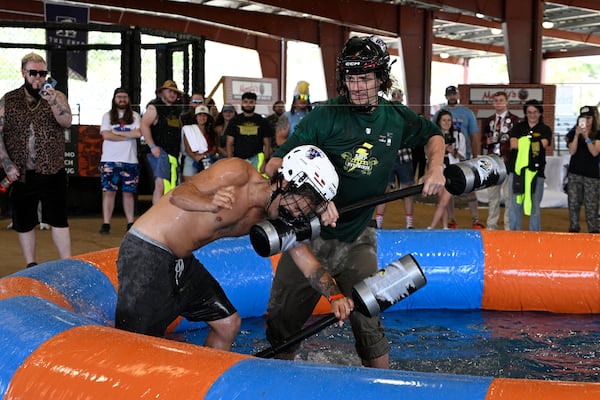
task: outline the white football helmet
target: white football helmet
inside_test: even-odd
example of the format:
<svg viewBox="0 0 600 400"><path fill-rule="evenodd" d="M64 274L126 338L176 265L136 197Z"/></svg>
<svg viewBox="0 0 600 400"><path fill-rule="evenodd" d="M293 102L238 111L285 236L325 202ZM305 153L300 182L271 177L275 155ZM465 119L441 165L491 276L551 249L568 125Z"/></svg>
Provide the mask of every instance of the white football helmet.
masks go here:
<svg viewBox="0 0 600 400"><path fill-rule="evenodd" d="M324 202L331 201L337 193L339 178L332 163L321 149L313 145L303 145L292 149L289 153L284 156L282 164L279 170L284 179L299 189L304 183L310 185L320 196Z"/></svg>

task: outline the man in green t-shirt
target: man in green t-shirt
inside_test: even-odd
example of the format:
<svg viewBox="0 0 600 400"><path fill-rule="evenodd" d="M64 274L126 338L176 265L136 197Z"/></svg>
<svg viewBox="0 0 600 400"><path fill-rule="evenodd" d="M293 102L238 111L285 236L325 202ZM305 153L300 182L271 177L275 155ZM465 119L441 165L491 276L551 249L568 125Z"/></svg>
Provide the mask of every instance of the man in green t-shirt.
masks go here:
<svg viewBox="0 0 600 400"><path fill-rule="evenodd" d="M385 100L380 94L388 91L393 83L390 77L390 57L385 44L379 37L350 37L337 59L337 83L340 96L320 104L297 125L295 132L273 155L266 168L267 175L272 176L281 164L282 158L290 149L302 144L314 144L323 149L333 163L340 178L338 193L327 211L337 217L337 209L385 192L398 149L426 145L428 166L423 182L423 195L435 195L444 187L445 179L443 173L444 140L437 126L403 105ZM353 285L378 271L376 231L368 226L373 214L373 206L342 214L335 225L322 227L321 236L309 244L301 244L282 254L274 279L268 306L267 335L272 344L276 344L302 328L320 297L300 271L293 259L321 263L334 277L343 295L350 297ZM389 347L379 317L369 318L355 311L350 317L358 354L364 366L383 368L389 368ZM294 353L279 354L279 358L292 358Z"/></svg>

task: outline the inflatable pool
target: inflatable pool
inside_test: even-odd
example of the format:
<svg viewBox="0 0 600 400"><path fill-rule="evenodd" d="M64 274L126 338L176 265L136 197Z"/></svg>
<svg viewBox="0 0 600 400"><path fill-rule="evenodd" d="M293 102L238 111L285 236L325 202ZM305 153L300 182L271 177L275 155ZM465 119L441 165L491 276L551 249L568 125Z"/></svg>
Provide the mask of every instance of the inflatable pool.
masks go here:
<svg viewBox="0 0 600 400"><path fill-rule="evenodd" d="M600 399L600 384L593 383L499 378L386 370L261 359L251 355L219 351L192 344L140 335L114 329L113 315L116 302L116 248L63 260L48 262L0 279L0 340L2 347L0 358L0 396L9 399L136 399L140 398L181 399L286 399L367 397L383 399L532 399ZM380 266L384 266L406 254L413 254L429 280L425 287L387 310L451 309L516 310L587 314L600 312L600 252L592 250L597 247L597 236L584 234L484 231L378 231ZM219 241L194 253L214 274L244 318L264 315L275 260L256 256L247 237ZM173 331L196 329L199 325L182 320L172 324Z"/></svg>

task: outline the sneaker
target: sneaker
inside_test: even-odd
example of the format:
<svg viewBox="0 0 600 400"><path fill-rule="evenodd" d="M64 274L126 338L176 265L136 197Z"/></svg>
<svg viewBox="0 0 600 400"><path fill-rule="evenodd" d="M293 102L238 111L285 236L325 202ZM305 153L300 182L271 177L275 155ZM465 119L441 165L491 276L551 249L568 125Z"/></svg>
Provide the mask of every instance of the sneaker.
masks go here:
<svg viewBox="0 0 600 400"><path fill-rule="evenodd" d="M110 232L110 224L103 223L99 232L100 234L105 235L109 234Z"/></svg>
<svg viewBox="0 0 600 400"><path fill-rule="evenodd" d="M451 220L448 224L448 228L451 229L457 229L457 224L455 220Z"/></svg>
<svg viewBox="0 0 600 400"><path fill-rule="evenodd" d="M485 226L478 221L476 220L474 221L473 222L473 226L472 224L473 229L485 229Z"/></svg>
<svg viewBox="0 0 600 400"><path fill-rule="evenodd" d="M11 221L6 227L7 230L11 230L13 228L13 224Z"/></svg>
<svg viewBox="0 0 600 400"><path fill-rule="evenodd" d="M39 265L35 262L34 262L27 264L28 265L24 268L29 268Z"/></svg>
<svg viewBox="0 0 600 400"><path fill-rule="evenodd" d="M40 223L39 228L41 230L48 230L50 229L50 225L46 223Z"/></svg>
<svg viewBox="0 0 600 400"><path fill-rule="evenodd" d="M130 230L130 229L133 225L133 221L132 223L128 223L126 228L126 232Z"/></svg>

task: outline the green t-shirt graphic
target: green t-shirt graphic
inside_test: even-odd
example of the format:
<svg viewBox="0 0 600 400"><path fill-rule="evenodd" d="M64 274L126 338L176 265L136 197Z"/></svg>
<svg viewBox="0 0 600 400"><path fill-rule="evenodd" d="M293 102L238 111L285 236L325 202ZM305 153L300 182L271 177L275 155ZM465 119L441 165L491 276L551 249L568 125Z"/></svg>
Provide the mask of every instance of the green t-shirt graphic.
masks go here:
<svg viewBox="0 0 600 400"><path fill-rule="evenodd" d="M354 111L342 96L320 104L297 125L294 135L290 138L273 155L281 158L291 149L304 144L313 144L322 149L333 163L340 178L338 192L334 200L338 209L363 199L383 194L386 189L390 172L394 164L398 149L426 144L429 138L434 135L441 135L439 128L429 120L418 115L404 105L390 102L382 98L379 99L379 105L373 113L362 113ZM322 227L321 235L325 239L336 239L347 242L354 241L370 222L373 212L373 207L351 211L340 215L336 228Z"/></svg>

